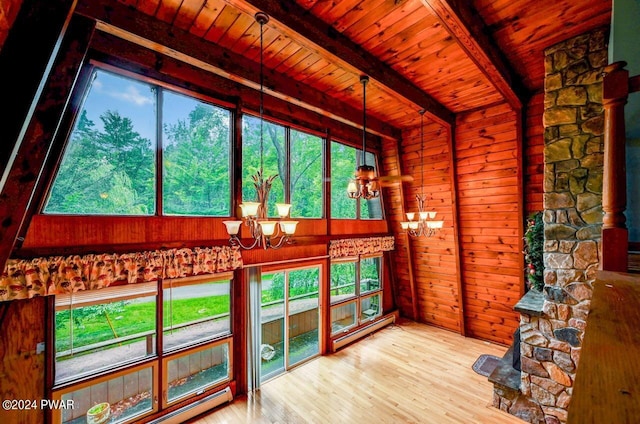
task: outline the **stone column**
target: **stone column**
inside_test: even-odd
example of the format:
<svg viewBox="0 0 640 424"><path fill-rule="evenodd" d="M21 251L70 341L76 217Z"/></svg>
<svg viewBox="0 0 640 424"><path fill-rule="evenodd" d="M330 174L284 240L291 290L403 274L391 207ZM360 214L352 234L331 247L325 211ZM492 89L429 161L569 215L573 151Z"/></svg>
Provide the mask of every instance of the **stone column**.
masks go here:
<svg viewBox="0 0 640 424"><path fill-rule="evenodd" d="M541 406L545 424L565 423L576 370L592 292L592 285L599 262L599 248L602 224L603 138L602 73L607 61L607 30L601 29L568 40L545 50L545 69L544 156L545 164L544 187L544 215L545 231L544 260L545 298L542 316L530 318L521 323L522 344L521 349L522 361L521 392Z"/></svg>

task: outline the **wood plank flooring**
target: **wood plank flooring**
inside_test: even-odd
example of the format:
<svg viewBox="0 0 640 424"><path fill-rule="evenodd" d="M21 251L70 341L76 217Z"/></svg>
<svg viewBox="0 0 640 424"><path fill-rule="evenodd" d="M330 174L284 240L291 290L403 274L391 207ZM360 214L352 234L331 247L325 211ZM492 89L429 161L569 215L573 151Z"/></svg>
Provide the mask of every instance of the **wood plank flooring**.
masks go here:
<svg viewBox="0 0 640 424"><path fill-rule="evenodd" d="M190 422L198 424L245 423L351 423L406 423L523 424L521 420L492 407L492 386L485 377L475 373L471 367L480 354L491 354L502 357L505 347L474 339L465 338L455 333L405 320L383 329L331 355L320 357L264 384L257 394L236 398L231 405L224 406Z"/></svg>

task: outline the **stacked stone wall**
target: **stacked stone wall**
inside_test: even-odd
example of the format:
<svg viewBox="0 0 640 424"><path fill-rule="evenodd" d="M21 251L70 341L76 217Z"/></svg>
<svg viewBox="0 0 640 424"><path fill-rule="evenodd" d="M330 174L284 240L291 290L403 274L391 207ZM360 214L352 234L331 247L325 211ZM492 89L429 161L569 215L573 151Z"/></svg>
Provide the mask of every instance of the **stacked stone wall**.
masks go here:
<svg viewBox="0 0 640 424"><path fill-rule="evenodd" d="M565 422L581 350L583 336L592 293L592 286L599 263L599 250L602 222L602 194L604 117L602 103L602 71L607 62L607 31L602 29L571 39L545 50L545 69L544 156L545 164L544 187L544 264L545 300L541 317L521 315L521 392L539 405L542 415L536 414L534 422L553 424Z"/></svg>

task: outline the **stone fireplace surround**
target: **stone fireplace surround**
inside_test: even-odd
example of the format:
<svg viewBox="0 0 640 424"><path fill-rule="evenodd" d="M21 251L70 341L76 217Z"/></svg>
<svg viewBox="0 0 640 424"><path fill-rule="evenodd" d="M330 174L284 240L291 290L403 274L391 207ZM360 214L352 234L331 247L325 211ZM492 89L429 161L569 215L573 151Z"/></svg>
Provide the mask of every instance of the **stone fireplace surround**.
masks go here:
<svg viewBox="0 0 640 424"><path fill-rule="evenodd" d="M544 293L528 292L515 308L520 314L520 340L521 372L505 365L489 377L494 384L494 406L533 424L557 424L566 422L589 309L595 273L599 266L602 219L603 136L604 128L602 101L602 72L607 62L608 29L599 29L570 39L549 48L545 52L544 171Z"/></svg>

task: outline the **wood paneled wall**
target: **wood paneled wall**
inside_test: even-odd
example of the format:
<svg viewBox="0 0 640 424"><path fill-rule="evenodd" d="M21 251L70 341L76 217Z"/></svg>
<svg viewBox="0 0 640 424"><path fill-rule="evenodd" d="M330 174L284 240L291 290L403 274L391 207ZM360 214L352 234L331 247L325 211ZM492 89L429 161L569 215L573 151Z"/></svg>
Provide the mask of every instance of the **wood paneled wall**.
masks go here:
<svg viewBox="0 0 640 424"><path fill-rule="evenodd" d="M512 334L518 324L518 316L512 309L523 293L522 221L522 196L519 179L519 157L518 116L508 105L504 104L473 112L461 114L457 117L455 140L456 172L458 184L459 216L459 228L464 296L464 306L467 335L506 344L511 342Z"/></svg>
<svg viewBox="0 0 640 424"><path fill-rule="evenodd" d="M454 226L454 207L453 184L451 172L452 160L448 130L439 124L429 121L424 123L424 151L421 147L420 126L404 130L400 149L391 145L383 146L383 162L387 171L389 167L395 172L412 176L414 181L392 190L387 190L385 200L390 224L397 234L394 266L397 286L396 301L402 313L419 321L461 332L464 324L460 315L461 297L459 287ZM409 238L400 231L399 221L404 220L404 213L418 210L416 194L426 194L425 210L436 210L438 218L444 220L444 228L431 237ZM396 166L393 161L400 161L401 167ZM414 308L418 310L414 318Z"/></svg>
<svg viewBox="0 0 640 424"><path fill-rule="evenodd" d="M45 354L36 352L38 342L45 342L45 319L46 299L42 297L37 297L32 299L7 302L0 302L0 324L3 329L0 333L0 400L36 400L38 407L29 409L24 408L12 410L0 409L0 423L30 424L44 423L44 411L39 408L40 399L45 399Z"/></svg>
<svg viewBox="0 0 640 424"><path fill-rule="evenodd" d="M419 311L419 321L458 331L462 329L463 323L460 316L461 296L458 287L459 270L457 268L457 260L454 229L454 212L453 183L451 171L452 161L452 154L450 150L449 131L437 123L425 122L424 129L424 150L421 151L421 143L420 128L414 128L404 132L401 159L403 166L403 172L414 176L413 184L407 186L405 197L407 212L418 211L417 195L422 194L426 195L425 211L437 211L437 219L444 220L444 228L429 237L410 238L409 243L412 250L414 268L414 275Z"/></svg>
<svg viewBox="0 0 640 424"><path fill-rule="evenodd" d="M544 100L544 93L534 94L526 106L525 115L525 139L523 152L524 154L524 172L525 216L543 210L543 195L544 161L543 153L544 147L544 129L543 124Z"/></svg>

